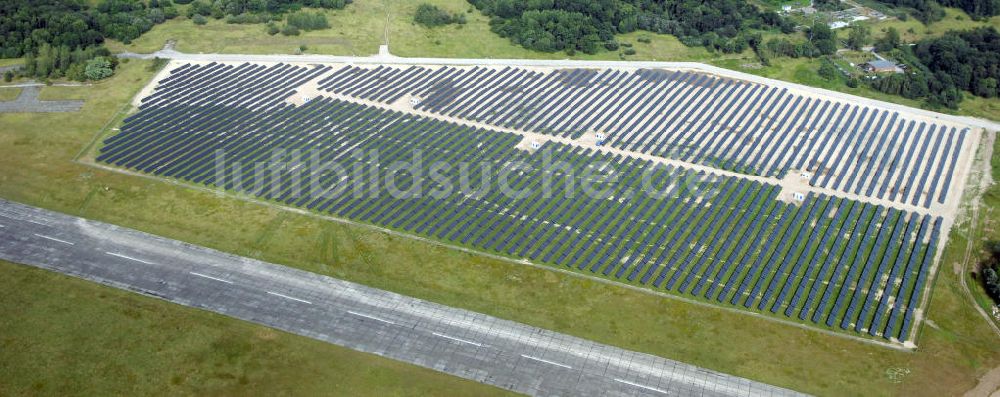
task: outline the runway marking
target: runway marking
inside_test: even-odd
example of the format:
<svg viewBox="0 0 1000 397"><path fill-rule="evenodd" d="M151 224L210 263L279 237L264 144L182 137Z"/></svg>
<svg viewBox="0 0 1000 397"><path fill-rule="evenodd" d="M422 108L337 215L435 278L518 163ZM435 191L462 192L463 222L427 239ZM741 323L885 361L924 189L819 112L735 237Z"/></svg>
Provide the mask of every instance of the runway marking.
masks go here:
<svg viewBox="0 0 1000 397"><path fill-rule="evenodd" d="M623 379L615 378L614 380L617 382L644 389L661 393L666 394L670 394L665 390L664 390L631 382Z"/></svg>
<svg viewBox="0 0 1000 397"><path fill-rule="evenodd" d="M462 343L473 345L478 347L482 347L482 344L475 342L446 335L435 332L431 333L436 336Z"/></svg>
<svg viewBox="0 0 1000 397"><path fill-rule="evenodd" d="M68 241L63 240L53 237L45 235L34 233L32 235L42 238L70 245L75 245L75 243Z"/></svg>
<svg viewBox="0 0 1000 397"><path fill-rule="evenodd" d="M368 315L365 314L352 311L347 311L347 313L358 316L385 323L391 324L395 325L395 322Z"/></svg>
<svg viewBox="0 0 1000 397"><path fill-rule="evenodd" d="M50 226L49 224L36 221L29 219L24 219L25 221L39 225L46 226Z"/></svg>
<svg viewBox="0 0 1000 397"><path fill-rule="evenodd" d="M268 294L280 297L287 299L296 301L308 304L312 304L312 302L305 300L293 297L279 293L270 291L267 291L267 295Z"/></svg>
<svg viewBox="0 0 1000 397"><path fill-rule="evenodd" d="M231 281L222 279L207 275L195 272L188 272L191 274L196 276L213 280L229 284L233 284L233 282Z"/></svg>
<svg viewBox="0 0 1000 397"><path fill-rule="evenodd" d="M547 360L527 355L521 354L520 356L528 359L553 365L569 369L572 369L572 367L567 365Z"/></svg>
<svg viewBox="0 0 1000 397"><path fill-rule="evenodd" d="M138 262L150 265L154 265L154 263L139 259L128 256L121 254L110 252L106 252L106 254Z"/></svg>

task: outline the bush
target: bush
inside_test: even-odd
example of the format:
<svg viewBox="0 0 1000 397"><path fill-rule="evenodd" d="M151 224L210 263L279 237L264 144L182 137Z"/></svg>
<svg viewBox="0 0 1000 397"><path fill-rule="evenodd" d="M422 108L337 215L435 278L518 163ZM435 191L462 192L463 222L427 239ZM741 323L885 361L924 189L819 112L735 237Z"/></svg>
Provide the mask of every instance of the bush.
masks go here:
<svg viewBox="0 0 1000 397"><path fill-rule="evenodd" d="M195 15L192 19L193 23L197 25L204 25L207 23L207 19L204 16L200 15Z"/></svg>
<svg viewBox="0 0 1000 397"><path fill-rule="evenodd" d="M66 74L65 74L68 79L81 82L87 80L87 77L85 73L85 65L81 63L75 63L68 68Z"/></svg>
<svg viewBox="0 0 1000 397"><path fill-rule="evenodd" d="M301 44L299 47L299 51L302 52L304 52L308 50L308 46L305 44Z"/></svg>
<svg viewBox="0 0 1000 397"><path fill-rule="evenodd" d="M325 14L318 12L312 12L300 11L295 13L288 15L286 19L286 24L290 26L294 26L302 30L307 31L330 28L329 24Z"/></svg>
<svg viewBox="0 0 1000 397"><path fill-rule="evenodd" d="M832 80L836 79L839 72L835 65L829 61L823 61L818 71L819 76L827 80Z"/></svg>
<svg viewBox="0 0 1000 397"><path fill-rule="evenodd" d="M857 88L860 84L859 80L855 77L851 77L851 78L847 80L846 85L851 88Z"/></svg>
<svg viewBox="0 0 1000 397"><path fill-rule="evenodd" d="M267 34L272 36L277 34L280 32L280 28L276 25L273 23L269 23L266 28L266 30Z"/></svg>
<svg viewBox="0 0 1000 397"><path fill-rule="evenodd" d="M624 55L634 55L636 54L636 50L633 48L627 48L623 51Z"/></svg>
<svg viewBox="0 0 1000 397"><path fill-rule="evenodd" d="M226 18L226 22L229 24L253 24L269 22L271 19L270 15L266 14L254 14L244 13L237 15L233 15Z"/></svg>
<svg viewBox="0 0 1000 397"><path fill-rule="evenodd" d="M155 8L148 11L147 16L152 23L157 24L164 22L167 19L162 9Z"/></svg>
<svg viewBox="0 0 1000 397"><path fill-rule="evenodd" d="M162 58L156 57L152 61L146 68L147 71L154 72L158 71L164 67L170 60ZM124 59L123 62L128 60L129 59Z"/></svg>
<svg viewBox="0 0 1000 397"><path fill-rule="evenodd" d="M179 12L177 8L172 6L168 6L170 7L166 7L162 8L164 15L165 18L169 20L169 19L173 19L179 16Z"/></svg>
<svg viewBox="0 0 1000 397"><path fill-rule="evenodd" d="M97 57L86 62L84 70L84 75L91 80L100 80L109 77L113 74L112 63L105 57Z"/></svg>
<svg viewBox="0 0 1000 397"><path fill-rule="evenodd" d="M281 29L281 33L286 36L297 36L301 33L300 32L299 28L294 25L287 24Z"/></svg>
<svg viewBox="0 0 1000 397"><path fill-rule="evenodd" d="M187 16L192 19L195 15L208 16L212 14L213 8L211 4L206 1L202 0L197 0L192 2L187 12Z"/></svg>
<svg viewBox="0 0 1000 397"><path fill-rule="evenodd" d="M637 38L637 41L643 43L651 43L651 39L649 37L645 36L641 36Z"/></svg>
<svg viewBox="0 0 1000 397"><path fill-rule="evenodd" d="M433 27L456 23L462 24L466 23L465 15L459 14L452 14L433 5L424 3L419 5L414 15L414 22L427 27Z"/></svg>
<svg viewBox="0 0 1000 397"><path fill-rule="evenodd" d="M604 46L607 50L612 51L616 51L619 47L619 43L613 40L608 40L610 41L605 42Z"/></svg>
<svg viewBox="0 0 1000 397"><path fill-rule="evenodd" d="M11 82L13 79L14 75L12 71L10 70L9 70L5 72L3 78L5 82Z"/></svg>

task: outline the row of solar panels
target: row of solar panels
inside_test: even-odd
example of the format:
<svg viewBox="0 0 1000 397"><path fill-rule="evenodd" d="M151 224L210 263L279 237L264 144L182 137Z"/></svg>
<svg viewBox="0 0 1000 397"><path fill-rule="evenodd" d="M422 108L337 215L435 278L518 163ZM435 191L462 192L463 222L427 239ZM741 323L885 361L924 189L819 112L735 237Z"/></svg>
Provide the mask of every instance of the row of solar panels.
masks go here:
<svg viewBox="0 0 1000 397"><path fill-rule="evenodd" d="M408 95L415 96L415 109L511 128L576 138L590 129L604 133L612 147L762 175L783 177L792 169L812 171L815 175L812 185L872 196L878 187L879 197L929 208L933 201L945 202L966 131L904 119L896 113L787 93L786 89L717 78L703 74L684 72L573 69L544 72L522 68L395 67L391 66L368 67L346 66L320 80L320 89L373 101L389 103ZM933 179L911 176L934 169Z"/></svg>
<svg viewBox="0 0 1000 397"><path fill-rule="evenodd" d="M931 262L936 234L925 244L928 219L867 204L811 195L799 206L777 201L778 187L739 178L722 177L601 152L591 148L547 143L533 153L517 149L520 135L485 130L329 99L318 99L301 106L280 105L258 112L234 106L207 113L203 107L178 104L144 109L125 123L119 134L106 140L97 160L145 172L242 192L294 206L406 231L502 254L591 272L623 282L640 284L789 317L796 315L820 324L904 340L922 285ZM395 179L398 191L422 182L424 194L410 197L389 194L387 186L365 185L370 180L387 181L392 163L411 160L418 149L427 168L437 160L451 165L469 163L467 181L506 178L511 190L531 193L517 198L495 188L479 194L452 190L440 198L426 193L447 186L437 179L415 179L407 172ZM349 172L341 174L325 169L286 167L273 174L253 168L258 162L291 163L297 149L322 164L336 163ZM619 177L612 181L595 181L583 171L604 167ZM584 179L610 191L605 195L583 194ZM438 172L458 187L461 171L456 167ZM546 154L566 165L561 169L544 168ZM645 182L665 193L662 197L641 193ZM376 189L380 194L355 195L356 187ZM544 181L551 180L553 195L545 195ZM216 154L223 153L226 161L220 165ZM514 161L526 165L512 171ZM377 149L377 159L365 154Z"/></svg>

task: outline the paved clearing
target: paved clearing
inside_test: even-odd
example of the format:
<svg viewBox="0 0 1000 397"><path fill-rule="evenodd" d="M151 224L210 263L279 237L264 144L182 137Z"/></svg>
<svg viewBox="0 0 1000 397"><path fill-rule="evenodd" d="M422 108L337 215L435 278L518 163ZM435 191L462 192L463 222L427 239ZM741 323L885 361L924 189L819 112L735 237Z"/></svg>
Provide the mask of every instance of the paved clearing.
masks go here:
<svg viewBox="0 0 1000 397"><path fill-rule="evenodd" d="M0 102L0 113L35 113L58 112L78 112L82 107L85 101L79 100L49 101L43 101L38 99L41 87L37 85L20 85L21 91L18 97L12 101L4 101Z"/></svg>
<svg viewBox="0 0 1000 397"><path fill-rule="evenodd" d="M599 390L606 395L679 395L730 396L793 395L797 393L666 359L621 349L485 315L448 307L311 273L231 255L106 224L86 220L0 200L0 259L28 264L193 307L204 309L355 349L403 361L518 392L533 395L584 395Z"/></svg>

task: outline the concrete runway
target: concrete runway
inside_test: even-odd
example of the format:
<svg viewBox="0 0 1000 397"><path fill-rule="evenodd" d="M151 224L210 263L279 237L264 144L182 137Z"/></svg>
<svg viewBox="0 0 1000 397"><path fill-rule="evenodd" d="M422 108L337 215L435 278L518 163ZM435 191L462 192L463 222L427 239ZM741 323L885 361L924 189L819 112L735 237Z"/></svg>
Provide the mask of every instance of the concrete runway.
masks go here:
<svg viewBox="0 0 1000 397"><path fill-rule="evenodd" d="M35 266L275 328L530 395L662 396L666 395L735 396L797 395L796 392L645 354L629 351L550 331L465 310L453 308L312 273L232 255L111 225L0 200L0 259Z"/></svg>

